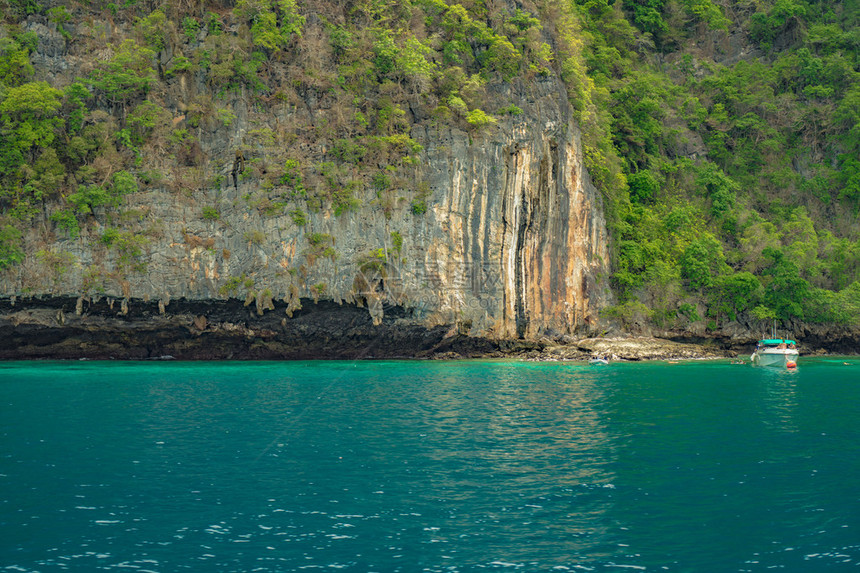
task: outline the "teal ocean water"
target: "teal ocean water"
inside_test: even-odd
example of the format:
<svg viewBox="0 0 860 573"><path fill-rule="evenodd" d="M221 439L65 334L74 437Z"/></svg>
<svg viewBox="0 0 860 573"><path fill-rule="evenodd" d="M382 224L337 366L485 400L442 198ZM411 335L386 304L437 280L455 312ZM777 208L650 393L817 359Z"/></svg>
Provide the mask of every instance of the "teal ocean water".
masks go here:
<svg viewBox="0 0 860 573"><path fill-rule="evenodd" d="M860 359L802 359L797 372L733 365L727 362L618 363L603 367L566 363L494 362L0 363L0 571L245 571L465 572L495 570L526 571L860 571Z"/></svg>

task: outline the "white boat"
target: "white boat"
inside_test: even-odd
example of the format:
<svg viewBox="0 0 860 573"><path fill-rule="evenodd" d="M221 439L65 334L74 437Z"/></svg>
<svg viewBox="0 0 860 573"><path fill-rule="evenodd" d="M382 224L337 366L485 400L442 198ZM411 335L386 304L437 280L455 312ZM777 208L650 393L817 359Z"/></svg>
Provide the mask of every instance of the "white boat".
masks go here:
<svg viewBox="0 0 860 573"><path fill-rule="evenodd" d="M608 365L609 363L608 359L597 357L595 357L589 360L589 364L594 365Z"/></svg>
<svg viewBox="0 0 860 573"><path fill-rule="evenodd" d="M755 350L750 358L752 364L758 366L795 367L799 354L794 340L778 338L772 338L770 339L763 339L759 341Z"/></svg>

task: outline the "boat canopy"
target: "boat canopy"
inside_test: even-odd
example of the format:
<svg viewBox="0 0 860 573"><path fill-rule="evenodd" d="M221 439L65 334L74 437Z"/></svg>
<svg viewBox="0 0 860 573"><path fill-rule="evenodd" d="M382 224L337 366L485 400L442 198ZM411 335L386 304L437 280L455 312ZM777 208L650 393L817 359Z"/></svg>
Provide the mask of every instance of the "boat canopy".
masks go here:
<svg viewBox="0 0 860 573"><path fill-rule="evenodd" d="M782 343L791 344L796 344L795 340L785 339L764 339L760 341L760 344L769 345L777 345Z"/></svg>

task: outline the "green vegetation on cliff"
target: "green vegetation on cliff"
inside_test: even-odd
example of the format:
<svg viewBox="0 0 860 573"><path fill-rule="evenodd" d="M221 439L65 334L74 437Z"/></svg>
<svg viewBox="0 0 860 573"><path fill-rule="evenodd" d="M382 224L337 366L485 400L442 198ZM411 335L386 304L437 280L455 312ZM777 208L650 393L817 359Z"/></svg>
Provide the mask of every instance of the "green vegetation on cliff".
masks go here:
<svg viewBox="0 0 860 573"><path fill-rule="evenodd" d="M613 286L621 303L608 311L629 322L649 321L660 326L682 326L702 319L713 329L728 320L770 318L858 324L860 305L860 235L858 227L860 176L860 6L854 3L787 0L714 4L710 0L634 1L576 0L586 39L585 58L594 86L604 163L615 166L625 177L602 187L609 197L615 256Z"/></svg>
<svg viewBox="0 0 860 573"><path fill-rule="evenodd" d="M522 114L524 102L499 100L500 87L560 77L583 134L583 150L590 176L603 194L612 240L612 286L619 300L606 313L629 324L684 328L701 323L714 330L727 321L786 319L858 325L860 305L860 10L856 3L796 0L542 0L514 3L473 0L363 0L341 5L307 0L206 0L199 2L0 0L0 273L45 250L25 240L25 233L41 220L41 236L88 237L113 258L86 271L94 285L144 271L147 244L159 236L159 224L127 206L127 196L152 186L172 189L178 203L192 199L197 191L254 182L243 207L306 226L309 213L330 212L334 217L367 209L425 215L430 192L421 176L422 143L412 137L417 123L456 127L476 137L495 128L501 118ZM211 224L224 223L216 205L198 205L194 211ZM333 244L313 255L337 259ZM395 229L391 234L398 252L404 239Z"/></svg>

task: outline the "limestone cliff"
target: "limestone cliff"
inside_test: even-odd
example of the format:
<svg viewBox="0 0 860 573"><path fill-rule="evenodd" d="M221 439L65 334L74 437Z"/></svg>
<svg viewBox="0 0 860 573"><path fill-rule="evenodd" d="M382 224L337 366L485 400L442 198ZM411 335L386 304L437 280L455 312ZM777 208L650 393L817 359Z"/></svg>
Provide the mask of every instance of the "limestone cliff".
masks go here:
<svg viewBox="0 0 860 573"><path fill-rule="evenodd" d="M122 209L96 205L82 221L78 237L63 233L56 223L63 201L47 205L35 215L23 239L29 250L23 262L0 272L0 297L21 303L33 299L75 300L78 315L100 301L117 300L109 312L125 317L136 304L168 314L179 300L206 315L207 304L238 299L258 316L276 312L287 320L313 300L366 307L374 325L381 325L389 311L403 324L493 340L530 339L589 331L608 298L608 243L600 196L584 168L579 134L563 82L551 74L487 85L484 102L516 102L519 114L499 115L496 123L477 129L463 122L441 122L430 115L420 93L405 97L399 107L407 117L409 138L420 145L409 161L388 169L395 182L385 190L370 184L354 185L345 207L334 200L312 203L304 196L274 193L286 178L276 179L273 192L271 157L300 156L307 162L321 162L332 153L332 138L308 136L307 126L326 125L341 101L328 90L296 88L285 98L260 99L237 90L216 106L201 110L200 101L208 86L201 76L178 74L151 99L170 114L164 121L194 138L185 162L175 146L138 155L137 166L157 168L168 174L124 197ZM62 47L54 28L32 16L24 25L40 39L32 58L43 76L73 77L93 65L85 51ZM308 18L303 37L310 38L325 32L319 19ZM92 23L65 26L75 36L102 29ZM120 25L109 27L104 41L121 39L125 33ZM326 185L321 172L305 176L306 185ZM384 180L388 161L377 159L373 166ZM169 46L158 54L160 66L173 58ZM213 121L215 113L230 114L231 122Z"/></svg>

